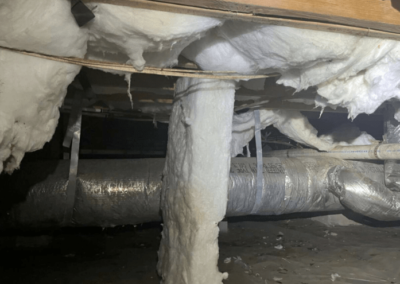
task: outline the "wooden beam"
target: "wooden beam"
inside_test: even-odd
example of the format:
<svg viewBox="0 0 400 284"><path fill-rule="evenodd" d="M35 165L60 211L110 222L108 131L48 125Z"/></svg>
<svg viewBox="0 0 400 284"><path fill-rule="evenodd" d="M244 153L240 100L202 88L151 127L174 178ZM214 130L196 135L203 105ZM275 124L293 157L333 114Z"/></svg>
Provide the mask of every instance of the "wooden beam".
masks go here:
<svg viewBox="0 0 400 284"><path fill-rule="evenodd" d="M104 3L116 5L178 13L255 22L267 24L343 33L361 36L366 36L400 40L400 12L398 7L397 0L286 0L198 0L194 1L182 0L82 0L86 3Z"/></svg>
<svg viewBox="0 0 400 284"><path fill-rule="evenodd" d="M241 80L258 79L278 76L279 74L276 73L263 75L246 75L239 74L233 71L208 71L200 70L178 69L168 68L146 67L142 70L138 70L129 64L124 64L113 62L104 61L81 58L57 56L39 53L0 46L0 49L4 49L9 51L34 57L59 62L72 64L95 69L101 69L128 73L147 74L163 76L181 77L226 80Z"/></svg>
<svg viewBox="0 0 400 284"><path fill-rule="evenodd" d="M131 86L138 88L146 88L157 89L155 88L164 89L169 89L173 90L176 79L177 78L146 74L136 73L131 74ZM127 86L127 82L125 81L123 76L118 75L102 71L103 70L92 69L84 67L86 73L91 84L99 86L110 87L120 87L126 90Z"/></svg>
<svg viewBox="0 0 400 284"><path fill-rule="evenodd" d="M194 1L184 0L156 0L156 1L174 4L226 11L239 12L258 15L264 15L321 21L368 28L396 33L400 33L400 11L393 6L399 0L300 0L204 0L198 0Z"/></svg>
<svg viewBox="0 0 400 284"><path fill-rule="evenodd" d="M165 100L172 101L174 96L170 95L161 95L153 93L145 92L131 92L133 100L155 100L153 101L161 100ZM125 101L129 104L129 98L126 93L120 93L122 94L103 95L98 95L97 93L97 98L98 100L102 100L106 102L121 102Z"/></svg>

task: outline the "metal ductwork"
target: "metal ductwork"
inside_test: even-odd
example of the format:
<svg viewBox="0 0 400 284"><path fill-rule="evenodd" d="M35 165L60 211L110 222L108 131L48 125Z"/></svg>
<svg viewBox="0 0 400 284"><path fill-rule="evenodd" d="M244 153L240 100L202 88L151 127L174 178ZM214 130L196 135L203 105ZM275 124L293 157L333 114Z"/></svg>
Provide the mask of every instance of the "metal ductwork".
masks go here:
<svg viewBox="0 0 400 284"><path fill-rule="evenodd" d="M45 162L27 164L11 178L9 189L27 193L24 201L14 206L3 219L1 227L24 228L34 227L97 226L107 227L119 225L135 224L161 220L160 197L164 159L144 159L142 160L80 160L75 197L72 204L68 202L67 193L69 161ZM328 178L328 172L333 168L351 168L368 176L375 186L383 186L384 177L383 166L370 163L354 162L330 158L263 158L263 191L261 197L261 206L257 206L258 210L254 212L256 197L256 178L257 164L255 158L232 158L227 209L227 216L240 216L252 214L263 215L273 215L298 212L330 211L343 209L342 203L336 196L337 192L331 189L334 195L327 189L332 183L332 175ZM338 188L348 188L347 183L341 180L343 174L339 174ZM346 199L344 205L360 213L357 207L352 207ZM351 203L357 200L351 199Z"/></svg>
<svg viewBox="0 0 400 284"><path fill-rule="evenodd" d="M329 178L329 190L337 196L345 207L354 211L355 212L380 221L389 221L400 220L400 194L391 191L382 183L373 180L369 178L368 173L363 173L358 170L338 166L331 169L328 174Z"/></svg>

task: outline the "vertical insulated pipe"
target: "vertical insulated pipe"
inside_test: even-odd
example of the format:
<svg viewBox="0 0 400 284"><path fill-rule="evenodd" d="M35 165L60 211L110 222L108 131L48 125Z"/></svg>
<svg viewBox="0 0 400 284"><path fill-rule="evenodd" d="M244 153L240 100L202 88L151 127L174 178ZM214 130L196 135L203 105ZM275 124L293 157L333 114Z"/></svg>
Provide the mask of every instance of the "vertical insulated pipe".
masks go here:
<svg viewBox="0 0 400 284"><path fill-rule="evenodd" d="M227 277L226 273L218 272L218 223L225 217L228 190L233 111L235 87L235 81L228 81L188 78L181 78L177 80L176 96L169 124L168 145L161 205L164 223L159 254L158 271L162 278L162 283L169 284L217 284Z"/></svg>

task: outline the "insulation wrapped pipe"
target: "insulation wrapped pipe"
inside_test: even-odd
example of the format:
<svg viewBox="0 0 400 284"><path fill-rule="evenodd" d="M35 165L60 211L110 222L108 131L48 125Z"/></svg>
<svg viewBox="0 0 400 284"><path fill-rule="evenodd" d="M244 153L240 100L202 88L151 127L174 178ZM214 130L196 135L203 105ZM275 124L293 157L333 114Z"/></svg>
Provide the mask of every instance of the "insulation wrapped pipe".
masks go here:
<svg viewBox="0 0 400 284"><path fill-rule="evenodd" d="M45 162L26 164L21 170L11 177L13 186L9 186L10 191L27 191L24 201L11 208L2 221L2 227L26 228L33 227L93 226L109 227L119 225L135 224L161 220L160 205L160 196L165 159L144 159L142 160L80 160L74 204L72 209L66 200L66 191L68 183L68 171L69 161ZM270 215L297 212L328 211L343 209L342 203L328 189L327 172L334 166L351 167L364 172L375 181L383 183L383 167L378 165L358 162L352 162L329 158L263 158L263 165L264 184L261 205L255 215ZM256 194L256 174L257 164L255 158L236 158L232 160L228 197L227 216L251 215L255 202ZM73 217L67 221L64 216L73 210Z"/></svg>
<svg viewBox="0 0 400 284"><path fill-rule="evenodd" d="M329 190L336 195L344 206L358 213L377 220L384 221L392 221L400 219L400 194L391 191L382 183L375 181L368 177L368 173L363 173L354 169L345 168L341 166L331 168L328 174L329 178Z"/></svg>
<svg viewBox="0 0 400 284"><path fill-rule="evenodd" d="M377 145L370 145L348 146L337 146L331 150L323 152L311 149L299 149L279 150L267 152L263 155L266 157L286 157L290 158L307 157L321 157L325 158L329 157L334 158L348 160L400 160L400 144L379 144Z"/></svg>

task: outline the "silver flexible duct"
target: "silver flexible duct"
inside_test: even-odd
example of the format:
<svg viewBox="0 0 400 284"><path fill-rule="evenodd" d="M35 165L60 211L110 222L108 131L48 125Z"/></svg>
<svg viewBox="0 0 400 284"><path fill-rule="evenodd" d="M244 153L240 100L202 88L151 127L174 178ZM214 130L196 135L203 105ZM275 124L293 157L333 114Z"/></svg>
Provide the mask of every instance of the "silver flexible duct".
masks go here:
<svg viewBox="0 0 400 284"><path fill-rule="evenodd" d="M26 165L27 172L22 170L13 177L15 190L20 191L26 188L30 188L25 201L12 208L1 226L22 227L98 226L107 227L119 225L135 224L161 220L160 207L160 197L164 159L144 159L142 160L80 160L74 206L71 208L66 199L66 191L68 183L68 169L69 161L59 161L56 165L51 162L45 162ZM342 210L343 206L338 199L328 191L328 182L327 173L332 167L339 166L353 168L366 173L372 179L383 184L383 166L366 163L345 161L331 158L263 158L265 185L264 183L261 205L255 215L269 215L302 212ZM236 158L232 160L227 211L227 216L251 215L255 203L256 193L256 160L252 158ZM65 221L65 216L73 210L73 218Z"/></svg>
<svg viewBox="0 0 400 284"><path fill-rule="evenodd" d="M382 183L375 181L368 177L368 173L363 173L354 169L345 168L342 166L336 166L331 169L328 174L329 178L329 190L336 195L344 206L358 213L380 221L391 221L400 219L400 194L391 191Z"/></svg>
<svg viewBox="0 0 400 284"><path fill-rule="evenodd" d="M73 209L67 201L67 189L68 183L69 161L64 159L56 164L52 162L42 162L25 164L26 171L17 172L15 176L14 190L22 190L27 187L31 187L24 202L14 206L7 217L7 223L12 227L53 227L76 226L94 226L111 227L116 225L135 224L161 220L160 213L160 197L162 172L164 167L164 159L145 159L141 160L80 160ZM66 220L65 215L69 216L72 211L72 219ZM48 176L44 177L40 172L46 172Z"/></svg>

